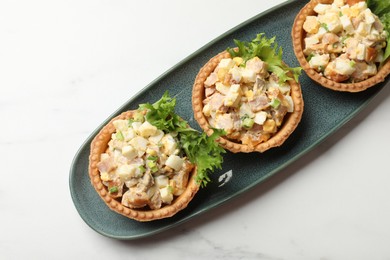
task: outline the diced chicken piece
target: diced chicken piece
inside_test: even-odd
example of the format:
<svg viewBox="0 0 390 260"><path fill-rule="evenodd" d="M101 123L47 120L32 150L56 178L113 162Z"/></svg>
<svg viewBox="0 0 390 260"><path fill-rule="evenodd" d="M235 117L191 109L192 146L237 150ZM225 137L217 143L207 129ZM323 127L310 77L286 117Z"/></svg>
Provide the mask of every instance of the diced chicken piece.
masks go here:
<svg viewBox="0 0 390 260"><path fill-rule="evenodd" d="M287 112L287 106L285 106L286 101L283 98L282 103L284 105L280 105L278 108L275 112L274 117L275 123L277 127L281 126L283 119Z"/></svg>
<svg viewBox="0 0 390 260"><path fill-rule="evenodd" d="M264 90L265 84L266 86L266 81L262 78L258 76L256 77L256 81L253 88L253 91L257 93L258 92L263 92Z"/></svg>
<svg viewBox="0 0 390 260"><path fill-rule="evenodd" d="M383 31L384 27L382 23L381 23L379 19L375 19L375 21L373 25L374 28L378 31Z"/></svg>
<svg viewBox="0 0 390 260"><path fill-rule="evenodd" d="M217 82L216 85L216 90L222 94L225 95L227 95L229 91L230 87L231 86L227 86L220 82Z"/></svg>
<svg viewBox="0 0 390 260"><path fill-rule="evenodd" d="M210 87L206 87L205 90L205 94L206 98L210 96L215 93L216 89L214 85Z"/></svg>
<svg viewBox="0 0 390 260"><path fill-rule="evenodd" d="M233 131L234 125L234 123L233 118L232 118L230 113L225 113L227 114L217 114L215 118L215 123L217 128L219 129L223 129L225 130L227 134L229 134Z"/></svg>
<svg viewBox="0 0 390 260"><path fill-rule="evenodd" d="M210 97L207 104L209 105L210 109L210 111L221 111L224 104L224 95L223 95L219 93L216 93L211 96Z"/></svg>
<svg viewBox="0 0 390 260"><path fill-rule="evenodd" d="M192 170L194 167L193 163L192 165L187 159L183 164L183 165L180 171L172 178L172 182L173 194L176 196L178 196L182 194L187 186L189 178L189 175Z"/></svg>
<svg viewBox="0 0 390 260"><path fill-rule="evenodd" d="M322 71L326 67L329 62L330 58L329 54L321 54L323 55L317 54L312 57L309 62L310 67L315 69L319 71Z"/></svg>
<svg viewBox="0 0 390 260"><path fill-rule="evenodd" d="M101 159L97 166L100 173L106 172L106 173L110 172L116 168L115 162L114 161L112 157L108 157L104 156L104 158L101 158Z"/></svg>
<svg viewBox="0 0 390 260"><path fill-rule="evenodd" d="M161 208L161 206L163 202L161 194L158 188L156 187L151 187L153 188L149 189L147 193L150 199L149 198L148 206L152 209L157 209Z"/></svg>
<svg viewBox="0 0 390 260"><path fill-rule="evenodd" d="M339 42L339 38L336 34L332 33L327 33L323 35L322 39L322 43L329 44L331 45L336 43Z"/></svg>
<svg viewBox="0 0 390 260"><path fill-rule="evenodd" d="M207 78L205 82L204 83L206 87L209 87L215 84L218 79L218 77L217 73L213 72L207 77Z"/></svg>
<svg viewBox="0 0 390 260"><path fill-rule="evenodd" d="M346 49L346 53L348 57L348 58L353 60L357 58L357 54L356 50L359 43L360 42L356 39L351 37L345 40Z"/></svg>
<svg viewBox="0 0 390 260"><path fill-rule="evenodd" d="M317 33L320 27L320 23L318 22L318 18L315 16L307 16L305 21L303 25L303 29L308 33L313 34Z"/></svg>
<svg viewBox="0 0 390 260"><path fill-rule="evenodd" d="M336 33L340 32L343 28L343 27L339 18L339 14L332 12L327 12L319 17L320 24L321 23L322 23L326 24L327 28L330 32Z"/></svg>
<svg viewBox="0 0 390 260"><path fill-rule="evenodd" d="M114 178L116 179L106 182L107 186L110 196L114 198L118 198L122 196L123 191L123 187L124 183L120 178Z"/></svg>
<svg viewBox="0 0 390 260"><path fill-rule="evenodd" d="M365 62L356 62L355 66L355 70L353 74L351 76L355 81L356 82L362 81L376 74L377 72L377 68L375 64L368 64Z"/></svg>
<svg viewBox="0 0 390 260"><path fill-rule="evenodd" d="M248 116L252 118L254 117L254 113L252 112L251 108L248 103L242 103L239 110L239 117L243 117Z"/></svg>
<svg viewBox="0 0 390 260"><path fill-rule="evenodd" d="M146 206L149 202L149 197L145 191L138 191L136 187L131 187L130 189L123 194L121 203L125 206L131 208L141 208Z"/></svg>
<svg viewBox="0 0 390 260"><path fill-rule="evenodd" d="M138 130L139 134L142 136L147 138L155 134L156 134L157 130L157 128L158 127L154 126L147 121L146 121L142 123Z"/></svg>
<svg viewBox="0 0 390 260"><path fill-rule="evenodd" d="M255 96L255 98L251 101L249 103L250 109L251 107L252 112L256 113L257 112L266 109L268 106L269 108L269 102L267 96L263 95L258 95L260 96Z"/></svg>
<svg viewBox="0 0 390 260"><path fill-rule="evenodd" d="M146 172L143 176L141 180L139 182L137 186L137 190L140 191L146 191L151 187L154 185L154 179L151 173Z"/></svg>
<svg viewBox="0 0 390 260"><path fill-rule="evenodd" d="M307 37L303 40L305 40L305 48L308 49L313 48L311 47L319 43L320 41L317 35L313 35L308 37Z"/></svg>
<svg viewBox="0 0 390 260"><path fill-rule="evenodd" d="M256 57L253 58L247 61L246 64L245 68L253 71L257 74L264 75L267 73L267 68L266 63L256 56Z"/></svg>

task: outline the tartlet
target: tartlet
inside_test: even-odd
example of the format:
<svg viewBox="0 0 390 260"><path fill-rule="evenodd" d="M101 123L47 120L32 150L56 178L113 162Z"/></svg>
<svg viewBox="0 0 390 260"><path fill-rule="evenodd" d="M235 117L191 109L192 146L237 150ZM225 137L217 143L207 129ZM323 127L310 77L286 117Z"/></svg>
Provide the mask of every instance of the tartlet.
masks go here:
<svg viewBox="0 0 390 260"><path fill-rule="evenodd" d="M243 45L250 46L265 43L266 47L265 53L272 53L273 57L279 59L279 64L285 69L296 70L293 76L290 70L282 77L287 77L284 83L289 89L289 99L293 106L292 110L285 114L284 117L277 127L273 128L273 133L269 134L262 134L260 129L265 129L265 121L268 121L267 116L263 117L261 113L265 115L265 111L255 109L253 113L249 111L250 116L246 115L241 117L234 122L234 129L226 131L226 127L219 126L206 110L208 105L209 91L210 87L209 78L212 73L218 74L217 70L221 70L220 63L232 62L232 54L243 52L239 48L229 49L218 54L212 58L202 67L197 75L193 86L192 95L192 105L194 113L194 117L200 126L208 135L212 134L215 129L221 129L225 130L225 135L220 137L218 141L224 148L234 153L243 152L243 153L258 152L263 152L273 147L281 146L296 128L300 121L302 116L304 105L300 85L296 80L299 74L300 68L289 68L285 63L281 61L281 51L277 49L277 44L273 49L272 46L275 38L268 40L262 34L258 34L256 39L247 45L236 40L237 45L243 47ZM238 75L228 75L236 73L231 71L225 70L230 79L229 83L223 83L221 88L228 90L237 89L237 91L246 92L239 95L237 99L228 101L229 93L224 98L223 105L226 109L221 108L217 113L223 110L227 113L231 114L236 113L235 117L239 116L242 105L239 100L249 100L247 94L252 95L254 92L254 87L247 83L232 82L232 78ZM242 137L249 131L254 131L254 137L248 141L246 137ZM237 63L233 70L240 66L241 57L236 56L233 60ZM264 62L257 56L255 56L256 62L268 64ZM264 73L267 74L267 79L271 74L266 66ZM218 90L211 90L216 92L221 91L214 83L213 88ZM249 127L246 121L249 116ZM272 77L279 78L272 73ZM256 80L259 76L256 73ZM269 103L265 105L271 107ZM278 103L284 103L279 100ZM246 63L241 65L247 66ZM226 84L230 86L223 86Z"/></svg>
<svg viewBox="0 0 390 260"><path fill-rule="evenodd" d="M116 133L116 129L113 123L118 120L126 120L133 119L135 115L140 112L136 110L132 110L123 113L114 118L106 125L102 128L100 132L96 135L91 144L91 150L89 158L89 175L93 186L99 195L110 209L122 215L140 221L148 221L165 218L172 216L187 206L199 189L199 185L196 181L194 177L196 173L196 168L194 167L191 171L188 177L188 183L185 189L181 194L181 195L174 198L171 204L163 205L161 208L153 209L147 206L139 208L131 208L122 204L120 198L117 198L110 193L109 187L107 187L102 179L99 169L99 165L102 155L107 152L112 135Z"/></svg>
<svg viewBox="0 0 390 260"><path fill-rule="evenodd" d="M354 92L359 92L383 82L390 72L390 59L380 61L380 53L377 51L384 52L373 42L371 47L367 47L361 40L352 40L358 32L364 34L365 23L358 27L358 24L367 21L362 18L360 23L356 17L350 18L349 15L356 15L353 11L358 10L358 5L364 6L363 1L355 0L336 1L332 0L311 0L302 8L296 17L291 31L294 52L302 68L310 78L324 87L337 91ZM309 61L314 55L308 54L311 42L315 46L317 58L315 62ZM367 15L373 24L379 21L377 16L369 11ZM323 13L323 19L329 19L329 24L320 22L318 18L318 11ZM326 10L330 5L335 10L339 8L338 12L331 10ZM322 51L319 45L323 44L327 51ZM319 42L316 41L316 34L320 34L319 38ZM324 40L322 39L324 34L330 36ZM354 47L347 48L348 43ZM341 65L336 65L336 60ZM305 40L306 36L308 39L306 44ZM352 45L354 44L360 45L357 47ZM358 77L352 77L355 73ZM385 49L385 42L382 48ZM346 8L341 11L340 8ZM364 37L359 35L355 37ZM327 64L321 66L322 63ZM348 2L350 5L346 6Z"/></svg>

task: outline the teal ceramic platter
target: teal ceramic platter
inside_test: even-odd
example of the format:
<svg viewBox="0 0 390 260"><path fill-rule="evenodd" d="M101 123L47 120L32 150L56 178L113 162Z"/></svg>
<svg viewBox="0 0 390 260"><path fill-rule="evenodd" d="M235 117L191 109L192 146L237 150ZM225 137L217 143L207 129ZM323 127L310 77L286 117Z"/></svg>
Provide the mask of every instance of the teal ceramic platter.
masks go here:
<svg viewBox="0 0 390 260"><path fill-rule="evenodd" d="M170 95L177 98L177 113L187 120L193 128L200 129L193 117L193 113L191 105L191 95L193 82L199 70L210 58L229 47L233 47L233 39L238 39L242 41L249 41L262 31L268 37L276 36L277 43L284 49L283 58L286 63L293 67L299 66L292 49L291 34L292 25L296 15L306 2L297 0L285 3L258 15L232 29L200 49L172 68L149 85L123 105L98 127L82 145L75 156L71 166L69 183L71 195L75 206L83 220L95 231L107 237L126 240L135 239L152 235L167 230L193 218L200 214L206 214L209 210L222 204L258 185L268 178L307 153L313 148L355 116L358 112L365 108L371 99L379 93L387 83L388 79L384 82L363 92L355 93L336 92L319 86L303 73L300 79L305 105L303 116L299 125L295 131L281 147L271 149L264 153L238 154L228 153L224 155L223 169L212 174L212 183L198 192L187 208L170 218L166 219L143 223L127 218L110 210L95 191L90 182L88 171L88 158L92 139L105 124L113 117L124 111L138 108L139 104L148 102L152 103L156 101L168 90Z"/></svg>

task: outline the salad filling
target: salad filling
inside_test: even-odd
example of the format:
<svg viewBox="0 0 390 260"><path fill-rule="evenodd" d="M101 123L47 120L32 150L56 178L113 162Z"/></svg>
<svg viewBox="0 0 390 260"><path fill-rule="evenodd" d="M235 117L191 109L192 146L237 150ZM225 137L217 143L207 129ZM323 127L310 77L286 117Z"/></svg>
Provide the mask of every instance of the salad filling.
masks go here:
<svg viewBox="0 0 390 260"><path fill-rule="evenodd" d="M98 167L103 184L107 187L111 196L115 198L121 198L121 203L125 206L131 208L141 208L148 206L152 209L156 209L160 208L165 204L171 204L174 197L182 194L187 185L190 173L194 166L186 157L180 147L177 138L174 134L164 132L151 124L145 118L143 114L140 113L133 119L126 120L120 119L113 121L115 132L111 136L106 153L101 154L101 158Z"/></svg>
<svg viewBox="0 0 390 260"><path fill-rule="evenodd" d="M202 111L212 128L222 129L226 132L226 137L239 143L253 147L270 139L278 130L282 124L285 116L294 111L294 104L291 94L291 87L288 82L292 74L296 80L299 75L301 68L289 68L281 61L282 49L277 50L277 46L272 47L275 38L269 39L260 34L250 43L235 41L239 48L233 49L228 49L231 57L221 59L218 64L204 82L205 91Z"/></svg>
<svg viewBox="0 0 390 260"><path fill-rule="evenodd" d="M217 169L221 169L223 160L222 154L226 151L214 141L222 135L223 131L215 130L213 134L209 136L190 127L187 122L174 112L177 99L169 97L168 92L165 92L161 99L153 104L146 103L140 105L138 110L127 111L111 121L102 131L98 139L103 139L107 137L107 146L103 148L96 160L96 166L92 163L92 175L96 172L106 192L100 193L106 200L108 196L129 209L152 210L160 209L167 205L174 205L176 210L180 210L196 192L199 186L206 186L210 182L209 173ZM197 189L187 190L194 182ZM184 196L183 204L175 205L180 199ZM94 145L99 146L99 142L95 137ZM168 211L162 215L166 216L174 212Z"/></svg>
<svg viewBox="0 0 390 260"><path fill-rule="evenodd" d="M388 34L378 16L372 12L365 1L339 0L335 0L330 4L317 4L314 9L315 15L307 16L303 26L306 36L304 39L305 46L304 53L308 62L311 67L329 79L336 82L351 82L351 83L363 81L377 74L378 69L381 64L386 58L384 54Z"/></svg>

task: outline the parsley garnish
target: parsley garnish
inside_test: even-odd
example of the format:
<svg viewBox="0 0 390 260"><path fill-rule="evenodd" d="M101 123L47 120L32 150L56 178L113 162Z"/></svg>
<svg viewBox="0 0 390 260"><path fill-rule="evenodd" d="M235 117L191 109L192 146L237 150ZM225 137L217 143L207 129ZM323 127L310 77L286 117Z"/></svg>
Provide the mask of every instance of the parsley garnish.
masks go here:
<svg viewBox="0 0 390 260"><path fill-rule="evenodd" d="M226 152L216 141L216 139L225 134L223 130L214 129L213 135L208 136L203 132L199 132L189 127L187 122L175 113L176 99L169 96L168 92L165 92L161 99L153 104L148 103L139 105L139 110L147 110L145 117L148 122L165 132L174 132L178 133L178 138L181 145L189 160L197 166L196 180L202 187L206 186L209 181L210 183L209 173L216 169L221 169L223 160L222 154Z"/></svg>
<svg viewBox="0 0 390 260"><path fill-rule="evenodd" d="M297 81L302 69L301 67L292 68L286 65L282 60L282 56L283 52L281 46L279 49L277 43L275 43L275 37L269 39L264 36L264 33L259 33L257 37L250 42L246 42L235 40L234 41L238 48L237 52L234 48L228 48L227 50L230 54L232 58L237 57L243 58L244 64L248 60L257 56L268 65L268 71L275 73L278 77L280 83L293 79L289 75L291 72L296 82Z"/></svg>

